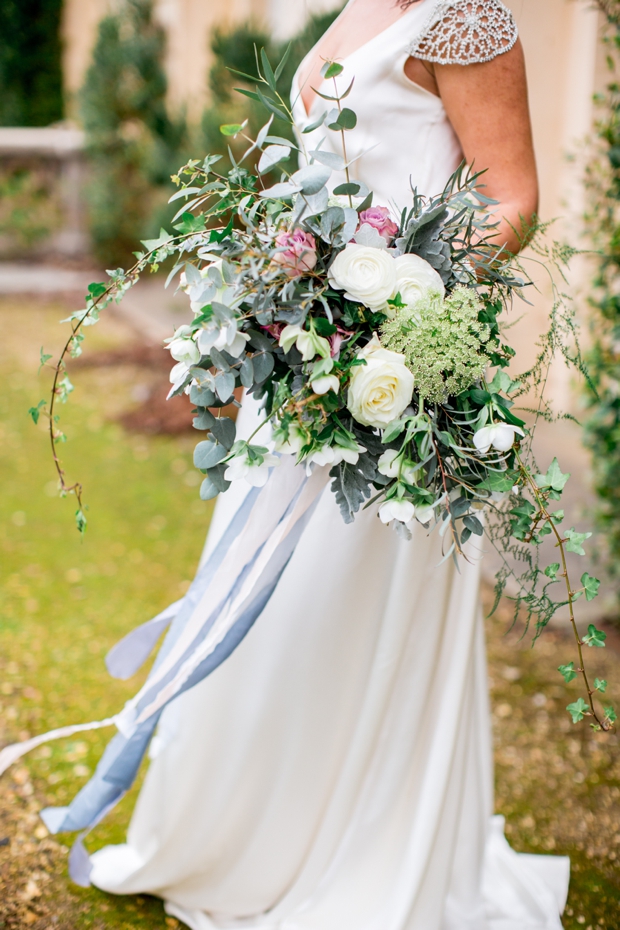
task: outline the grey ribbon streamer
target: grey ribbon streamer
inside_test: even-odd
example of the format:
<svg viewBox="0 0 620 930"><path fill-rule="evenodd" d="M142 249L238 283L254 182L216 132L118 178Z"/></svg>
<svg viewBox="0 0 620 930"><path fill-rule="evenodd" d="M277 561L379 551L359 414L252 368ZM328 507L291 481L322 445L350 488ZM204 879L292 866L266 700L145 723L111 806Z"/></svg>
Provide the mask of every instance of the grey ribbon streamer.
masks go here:
<svg viewBox="0 0 620 930"><path fill-rule="evenodd" d="M92 778L67 807L45 809L40 815L51 833L91 830L131 787L163 710L173 699L204 679L237 648L267 604L312 515L328 479L328 469L316 469L309 478L288 456L273 472L264 488L250 490L216 547L199 570L186 596L121 640L108 655L108 666L115 677L127 677L144 662L165 626L171 625L145 684L118 716L92 724L80 725L80 730L115 724L119 731L107 746ZM70 875L79 885L89 883L90 865L81 834L70 855ZM0 773L31 746L9 746L0 755ZM47 737L35 737L37 746ZM63 730L54 731L55 738L63 734Z"/></svg>

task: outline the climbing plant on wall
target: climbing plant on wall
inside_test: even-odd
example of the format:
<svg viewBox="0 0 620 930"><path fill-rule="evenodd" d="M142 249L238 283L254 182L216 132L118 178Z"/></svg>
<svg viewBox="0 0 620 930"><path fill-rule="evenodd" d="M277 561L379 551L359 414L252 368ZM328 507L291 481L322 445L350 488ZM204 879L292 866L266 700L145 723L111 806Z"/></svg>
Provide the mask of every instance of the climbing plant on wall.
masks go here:
<svg viewBox="0 0 620 930"><path fill-rule="evenodd" d="M0 0L0 126L45 126L63 118L60 24L62 0Z"/></svg>
<svg viewBox="0 0 620 930"><path fill-rule="evenodd" d="M597 0L606 20L605 40L610 78L605 90L597 99L601 114L596 126L596 148L588 167L586 180L590 204L587 219L594 245L597 250L597 268L591 301L592 311L591 323L592 345L588 360L589 370L597 393L589 395L590 416L586 425L586 440L593 454L593 467L596 491L600 500L599 521L608 546L610 572L620 578L620 77L620 0Z"/></svg>

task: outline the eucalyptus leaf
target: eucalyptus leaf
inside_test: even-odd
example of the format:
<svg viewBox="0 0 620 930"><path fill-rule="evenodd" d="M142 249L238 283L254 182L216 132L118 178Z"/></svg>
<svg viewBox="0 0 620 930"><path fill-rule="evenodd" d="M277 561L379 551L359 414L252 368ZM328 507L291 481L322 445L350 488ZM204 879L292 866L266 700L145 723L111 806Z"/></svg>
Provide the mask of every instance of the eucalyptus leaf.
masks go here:
<svg viewBox="0 0 620 930"><path fill-rule="evenodd" d="M211 432L218 442L222 444L227 450L231 449L235 441L236 435L236 430L235 423L227 417L214 418L214 422L211 428Z"/></svg>
<svg viewBox="0 0 620 930"><path fill-rule="evenodd" d="M193 459L195 467L202 471L205 471L221 462L228 454L228 450L222 445L209 440L205 440L197 444L194 450L194 454Z"/></svg>

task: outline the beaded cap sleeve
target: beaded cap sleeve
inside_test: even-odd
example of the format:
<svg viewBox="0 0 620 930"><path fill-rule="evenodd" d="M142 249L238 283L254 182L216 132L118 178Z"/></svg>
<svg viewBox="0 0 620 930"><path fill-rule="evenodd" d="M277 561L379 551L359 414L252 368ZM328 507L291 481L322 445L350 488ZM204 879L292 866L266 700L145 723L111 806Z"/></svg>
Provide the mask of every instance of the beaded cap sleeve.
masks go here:
<svg viewBox="0 0 620 930"><path fill-rule="evenodd" d="M511 12L500 0L438 0L431 16L421 33L407 49L411 56L434 63L466 65L488 61L512 49L518 37L518 30Z"/></svg>

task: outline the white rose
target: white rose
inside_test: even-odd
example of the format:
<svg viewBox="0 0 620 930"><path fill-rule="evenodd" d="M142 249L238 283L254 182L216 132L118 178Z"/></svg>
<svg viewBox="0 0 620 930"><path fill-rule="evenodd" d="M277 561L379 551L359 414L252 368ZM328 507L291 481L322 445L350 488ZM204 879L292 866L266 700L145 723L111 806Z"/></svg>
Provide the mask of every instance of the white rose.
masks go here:
<svg viewBox="0 0 620 930"><path fill-rule="evenodd" d="M311 381L311 387L315 394L323 395L331 391L338 393L340 386L340 381L336 375L323 375Z"/></svg>
<svg viewBox="0 0 620 930"><path fill-rule="evenodd" d="M384 524L388 524L394 520L397 520L403 523L408 523L413 517L415 513L415 507L410 501L393 499L383 503L379 510L379 517Z"/></svg>
<svg viewBox="0 0 620 930"><path fill-rule="evenodd" d="M445 287L441 277L435 269L426 261L417 255L406 254L394 259L397 281L396 290L400 295L402 302L407 305L413 305L430 293L438 293L443 297L445 293Z"/></svg>
<svg viewBox="0 0 620 930"><path fill-rule="evenodd" d="M329 280L333 287L345 291L345 296L360 302L365 306L379 312L385 308L387 300L393 297L396 292L396 261L385 249L366 246L351 242L338 255L329 269Z"/></svg>
<svg viewBox="0 0 620 930"><path fill-rule="evenodd" d="M355 419L363 425L379 428L384 428L401 415L412 399L414 387L414 377L405 364L405 356L382 348L376 334L372 340L356 356L365 360L367 364L354 367L350 382L347 403L347 407Z"/></svg>
<svg viewBox="0 0 620 930"><path fill-rule="evenodd" d="M492 446L497 450L501 452L505 452L509 451L514 443L516 434L524 436L523 430L518 427L505 423L501 422L491 424L480 429L475 433L473 439L475 448L482 454L486 454Z"/></svg>

